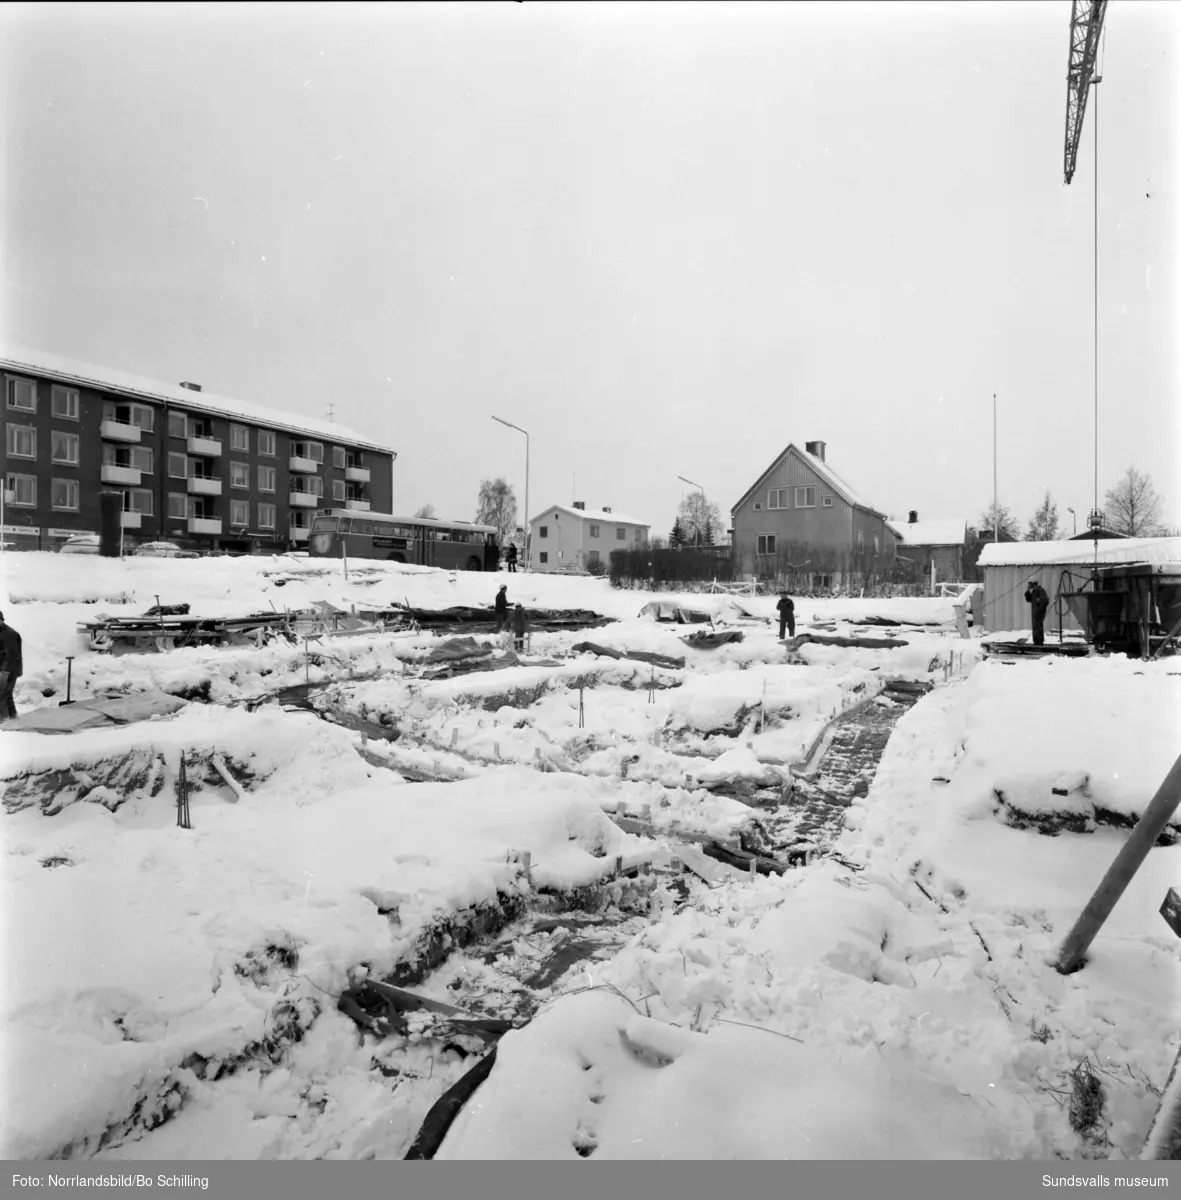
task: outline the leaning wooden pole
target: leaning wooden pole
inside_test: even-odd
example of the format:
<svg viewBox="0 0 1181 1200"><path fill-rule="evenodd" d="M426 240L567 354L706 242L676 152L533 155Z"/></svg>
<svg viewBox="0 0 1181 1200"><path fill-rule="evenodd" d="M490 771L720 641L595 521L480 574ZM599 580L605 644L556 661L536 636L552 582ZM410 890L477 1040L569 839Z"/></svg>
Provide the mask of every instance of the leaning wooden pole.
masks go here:
<svg viewBox="0 0 1181 1200"><path fill-rule="evenodd" d="M1179 756L1062 945L1054 964L1059 973L1069 974L1080 966L1091 944L1154 844L1166 827L1181 802L1181 758Z"/></svg>

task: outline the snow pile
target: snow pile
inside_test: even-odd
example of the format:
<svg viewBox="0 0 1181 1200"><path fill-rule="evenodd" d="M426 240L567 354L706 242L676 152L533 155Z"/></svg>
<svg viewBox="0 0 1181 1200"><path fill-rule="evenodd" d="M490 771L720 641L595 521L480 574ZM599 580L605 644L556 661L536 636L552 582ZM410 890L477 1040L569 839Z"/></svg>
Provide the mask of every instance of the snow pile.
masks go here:
<svg viewBox="0 0 1181 1200"><path fill-rule="evenodd" d="M970 701L961 771L975 782L982 801L998 797L1013 811L1034 819L1063 815L1093 819L1096 814L1130 823L1139 817L1175 761L1178 749L1177 721L1181 706L1181 670L1169 660L1143 664L1116 657L1057 659L1048 657L1022 664L1017 688L1014 668L992 661L982 663L973 673L968 686ZM1129 736L1129 721L1134 722L1134 736Z"/></svg>
<svg viewBox="0 0 1181 1200"><path fill-rule="evenodd" d="M915 1054L892 1049L885 1056L872 1047L842 1048L798 1044L757 1029L718 1027L703 1035L640 1016L628 1002L611 992L593 991L560 1000L524 1029L507 1034L500 1043L495 1071L454 1123L437 1157L441 1159L718 1159L949 1159L994 1157L1005 1148L991 1133L984 1106L964 1097L951 1082L934 1077Z"/></svg>

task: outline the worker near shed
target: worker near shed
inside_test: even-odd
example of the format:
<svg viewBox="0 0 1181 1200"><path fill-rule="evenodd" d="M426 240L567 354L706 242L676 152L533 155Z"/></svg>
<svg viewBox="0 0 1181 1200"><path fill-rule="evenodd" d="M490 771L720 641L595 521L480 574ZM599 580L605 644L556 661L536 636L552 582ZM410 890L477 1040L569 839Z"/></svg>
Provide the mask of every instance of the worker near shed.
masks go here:
<svg viewBox="0 0 1181 1200"><path fill-rule="evenodd" d="M785 629L790 632L790 636L794 637L795 622L794 613L794 602L785 591L781 596L776 607L779 614L779 640L783 639L785 635Z"/></svg>
<svg viewBox="0 0 1181 1200"><path fill-rule="evenodd" d="M0 613L0 721L11 719L17 716L13 697L16 683L23 673L22 640L20 635L5 622L3 613Z"/></svg>
<svg viewBox="0 0 1181 1200"><path fill-rule="evenodd" d="M1030 579L1023 598L1031 605L1032 613L1032 639L1034 645L1044 645L1044 621L1050 603L1048 594L1036 577Z"/></svg>
<svg viewBox="0 0 1181 1200"><path fill-rule="evenodd" d="M496 597L494 608L497 624L496 632L499 633L503 631L508 622L507 585L501 585Z"/></svg>

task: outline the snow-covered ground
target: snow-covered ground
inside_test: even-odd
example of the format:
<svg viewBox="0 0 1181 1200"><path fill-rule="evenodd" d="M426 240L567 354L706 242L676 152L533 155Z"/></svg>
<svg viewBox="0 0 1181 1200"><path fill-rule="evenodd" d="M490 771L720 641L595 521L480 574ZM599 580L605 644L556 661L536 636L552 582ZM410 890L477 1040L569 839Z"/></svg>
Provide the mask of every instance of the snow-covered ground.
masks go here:
<svg viewBox="0 0 1181 1200"><path fill-rule="evenodd" d="M0 1151L13 1158L403 1157L431 1103L471 1065L481 1044L418 1030L378 1042L335 1008L357 967L376 979L423 958L428 938L465 914L528 909L544 893L606 887L619 865L666 864L684 836L730 837L757 816L726 784L785 785L834 717L873 696L887 676L936 685L899 720L868 794L853 800L835 851L784 875L692 885L684 903L660 881L618 948L531 990L532 1019L501 1038L493 1071L453 1126L438 1157L1127 1157L1138 1153L1175 1052L1181 950L1156 910L1181 871L1181 846L1156 846L1075 975L1063 978L1047 962L1174 759L1181 672L1176 660L1062 659L1009 664L980 660L980 642L957 637L949 601L797 601L797 633L822 624L854 637L867 617L901 621L896 649L807 644L793 654L774 638L774 597L741 598L661 595L743 630L743 641L704 651L680 640L692 629L637 617L650 596L590 578L454 574L413 568L323 565L299 557L158 561L7 554L0 606L25 641L19 711L64 698L66 655L74 655L73 695L161 690L201 699L151 722L54 736L0 730L4 912L0 1046L6 1083ZM614 622L596 630L537 633L522 665L428 682L419 662L437 636L369 633L320 643L314 664L288 644L103 656L83 648L76 622L184 601L200 616L241 614L329 601L339 607L489 605L501 581L526 606L594 609ZM301 713L237 703L306 678L326 683L336 711L400 731L390 744ZM415 987L439 1000L481 995L490 973L483 946L457 942ZM687 659L683 670L571 652L578 641ZM1079 1134L1069 1114L1087 1072L1103 1086L1095 1124ZM191 783L192 830L176 826L175 791L182 750ZM506 935L523 962L536 953L538 938L510 923ZM623 833L607 815L643 813L647 835ZM215 755L242 781L238 799L211 766ZM411 767L455 782L407 783Z"/></svg>

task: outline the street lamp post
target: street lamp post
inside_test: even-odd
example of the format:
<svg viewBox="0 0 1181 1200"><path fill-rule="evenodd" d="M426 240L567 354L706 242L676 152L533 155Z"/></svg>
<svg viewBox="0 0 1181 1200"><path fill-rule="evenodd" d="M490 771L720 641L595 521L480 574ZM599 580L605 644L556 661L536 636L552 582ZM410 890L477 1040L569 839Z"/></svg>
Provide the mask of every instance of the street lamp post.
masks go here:
<svg viewBox="0 0 1181 1200"><path fill-rule="evenodd" d="M678 479L689 484L694 487L698 488L701 492L702 496L702 519L704 519L706 514L706 499L704 490L701 485L682 476L677 475ZM698 535L700 540L701 532L701 528L699 523L698 528Z"/></svg>
<svg viewBox="0 0 1181 1200"><path fill-rule="evenodd" d="M1077 535L1077 516L1074 509L1070 507L1067 507L1067 511L1072 515L1073 521L1073 531L1074 535Z"/></svg>
<svg viewBox="0 0 1181 1200"><path fill-rule="evenodd" d="M525 517L524 521L525 535L525 569L531 572L531 532L528 515L529 505L529 433L522 428L494 415L491 419L524 434L526 438L525 508Z"/></svg>

